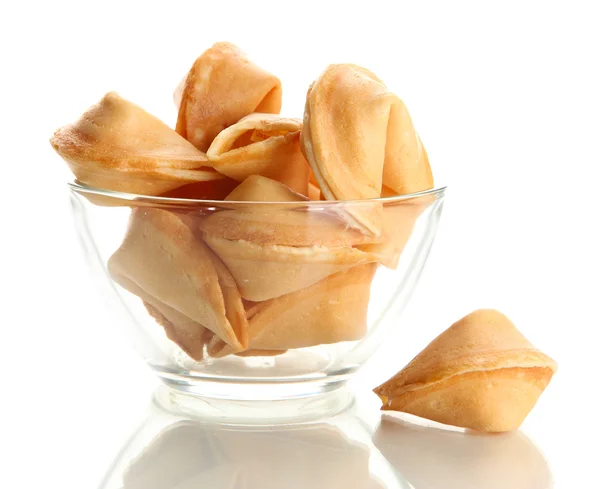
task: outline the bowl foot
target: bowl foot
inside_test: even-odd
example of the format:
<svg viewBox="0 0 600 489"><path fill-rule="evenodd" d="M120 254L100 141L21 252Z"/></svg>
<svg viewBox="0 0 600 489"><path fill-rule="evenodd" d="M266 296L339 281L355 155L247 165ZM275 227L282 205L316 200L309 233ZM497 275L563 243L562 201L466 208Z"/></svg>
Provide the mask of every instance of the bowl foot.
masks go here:
<svg viewBox="0 0 600 489"><path fill-rule="evenodd" d="M196 381L186 384L162 377L164 384L155 392L154 401L159 407L174 414L198 418L204 418L208 421L224 424L260 424L299 423L335 415L350 407L353 403L353 397L346 385L346 380L334 381L328 379L326 383L322 381L308 381L293 383L230 383L203 381Z"/></svg>

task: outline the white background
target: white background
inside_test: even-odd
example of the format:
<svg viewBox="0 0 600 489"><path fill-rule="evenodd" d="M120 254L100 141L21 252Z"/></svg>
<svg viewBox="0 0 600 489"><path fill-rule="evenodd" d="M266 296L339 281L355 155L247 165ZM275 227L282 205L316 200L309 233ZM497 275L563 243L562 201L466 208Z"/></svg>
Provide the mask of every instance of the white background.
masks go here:
<svg viewBox="0 0 600 489"><path fill-rule="evenodd" d="M0 363L0 488L69 487L94 487L145 407L156 381L123 340L95 294L72 227L65 184L71 175L47 143L54 129L72 120L111 89L174 125L176 114L170 94L196 57L218 39L238 43L257 62L283 79L285 114L301 116L307 86L329 62L354 62L372 69L406 102L428 151L437 182L449 186L444 214L430 261L395 334L360 375L363 386L373 386L395 372L438 333L474 308L493 307L505 312L534 344L559 362L559 371L522 428L544 452L558 488L596 487L598 455L598 346L600 275L598 227L600 207L597 191L600 160L600 20L597 2L411 2L319 2L160 2L160 7L124 2L1 2L0 23L1 230L0 235L1 318Z"/></svg>

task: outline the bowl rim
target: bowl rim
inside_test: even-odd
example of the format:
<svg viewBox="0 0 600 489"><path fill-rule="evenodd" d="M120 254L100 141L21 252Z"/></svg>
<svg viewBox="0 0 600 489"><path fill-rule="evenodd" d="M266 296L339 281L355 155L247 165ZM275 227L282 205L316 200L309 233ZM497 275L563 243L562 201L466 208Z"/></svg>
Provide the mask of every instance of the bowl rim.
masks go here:
<svg viewBox="0 0 600 489"><path fill-rule="evenodd" d="M221 206L225 203L229 205L298 205L314 207L326 207L343 205L380 204L391 204L433 195L437 199L442 198L445 194L447 186L441 186L418 192L400 195L367 199L343 200L333 200L317 201L313 200L285 202L269 201L235 201L213 200L152 196L110 190L90 186L76 180L68 182L69 190L81 194L90 194L139 203L153 203L163 205L187 205L194 204L198 205Z"/></svg>

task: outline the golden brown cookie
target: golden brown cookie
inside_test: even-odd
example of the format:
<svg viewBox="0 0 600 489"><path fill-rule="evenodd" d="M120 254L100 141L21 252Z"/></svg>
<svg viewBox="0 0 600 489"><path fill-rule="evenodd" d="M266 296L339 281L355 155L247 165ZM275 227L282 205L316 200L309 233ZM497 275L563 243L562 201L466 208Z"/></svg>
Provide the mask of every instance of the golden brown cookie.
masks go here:
<svg viewBox="0 0 600 489"><path fill-rule="evenodd" d="M271 113L280 113L282 93L279 79L251 62L241 50L231 43L219 42L203 53L195 62L183 82L176 92L175 99L180 102L176 131L202 151L207 151L215 137L224 129L234 124L244 117L254 112Z"/></svg>
<svg viewBox="0 0 600 489"><path fill-rule="evenodd" d="M277 350L310 347L316 345L358 340L364 336L367 326L367 314L371 283L378 265L371 263L344 270L306 288L256 305L257 309L249 320L249 348L263 350ZM208 348L212 356L223 356L233 351L221 342Z"/></svg>
<svg viewBox="0 0 600 489"><path fill-rule="evenodd" d="M310 87L307 96L301 140L304 152L324 197L328 200L349 200L380 198L383 184L388 186L398 194L405 194L433 188L433 179L426 153L414 128L406 107L373 73L359 66L349 64L329 65L325 71ZM381 215L375 208L357 208L345 212L348 222L365 232L380 235Z"/></svg>
<svg viewBox="0 0 600 489"><path fill-rule="evenodd" d="M263 301L293 292L349 267L376 261L376 255L351 247L369 242L369 238L347 226L336 214L290 208L285 202L303 202L307 200L280 183L258 175L247 179L225 199L248 201L256 197L261 201L282 202L281 206L255 204L238 209L218 212L199 222L198 227L203 231L203 239L227 266L235 279L243 299L253 301Z"/></svg>
<svg viewBox="0 0 600 489"><path fill-rule="evenodd" d="M208 235L231 240L242 240L261 245L278 245L304 247L320 246L335 247L360 245L374 241L356 230L351 228L335 213L322 210L314 211L302 207L295 209L291 206L255 205L217 212L197 224ZM259 176L250 176L224 200L286 202L306 202L306 197L292 192L281 183Z"/></svg>
<svg viewBox="0 0 600 489"><path fill-rule="evenodd" d="M391 269L396 269L398 265L400 257L406 245L412 234L416 222L419 217L431 203L431 199L427 197L421 197L421 198L385 204L382 209L382 230L381 235L376 242L359 245L358 248L364 251L374 254L380 263Z"/></svg>
<svg viewBox="0 0 600 489"><path fill-rule="evenodd" d="M155 196L192 182L201 182L225 178L207 165L207 156L158 119L114 92L110 92L97 104L88 109L76 122L58 129L50 141L54 149L67 163L79 182L96 188L145 195Z"/></svg>
<svg viewBox="0 0 600 489"><path fill-rule="evenodd" d="M235 189L238 184L235 180L225 177L219 180L197 182L185 185L161 194L161 197L186 199L205 200L222 200Z"/></svg>
<svg viewBox="0 0 600 489"><path fill-rule="evenodd" d="M148 297L175 310L193 323L207 328L237 351L247 348L247 322L241 298L234 281L226 268L203 242L197 239L179 215L164 210L149 208L138 208L133 211L127 233L122 244L109 260L108 269L115 281L138 296L140 288L145 294L142 298L160 310ZM179 331L177 335L198 338L201 332ZM182 321L171 321L175 327L179 324L192 324ZM190 347L181 346L189 352Z"/></svg>
<svg viewBox="0 0 600 489"><path fill-rule="evenodd" d="M376 258L373 254L350 247L298 247L274 245L263 246L244 240L229 240L206 234L204 238L206 242L215 253L226 265L235 279L242 297L252 301L263 301L290 293L304 288L342 270L362 264L374 262Z"/></svg>
<svg viewBox="0 0 600 489"><path fill-rule="evenodd" d="M480 431L499 432L517 429L533 407L557 369L556 362L535 348L516 328L507 317L495 310L478 310L468 315L454 324L435 339L402 370L375 390L384 403L382 409L401 411L444 423Z"/></svg>
<svg viewBox="0 0 600 489"><path fill-rule="evenodd" d="M251 202L301 202L309 200L306 196L298 193L281 183L269 178L256 175L248 177L231 192L224 200L228 201ZM257 206L248 206L249 210Z"/></svg>
<svg viewBox="0 0 600 489"><path fill-rule="evenodd" d="M168 338L180 347L188 356L197 361L201 361L204 357L204 346L214 337L214 333L175 310L151 297L143 301L147 311L164 330ZM132 292L137 289L135 293L140 298L144 297L145 293L131 281L128 285L128 290ZM125 277L121 277L122 282Z"/></svg>

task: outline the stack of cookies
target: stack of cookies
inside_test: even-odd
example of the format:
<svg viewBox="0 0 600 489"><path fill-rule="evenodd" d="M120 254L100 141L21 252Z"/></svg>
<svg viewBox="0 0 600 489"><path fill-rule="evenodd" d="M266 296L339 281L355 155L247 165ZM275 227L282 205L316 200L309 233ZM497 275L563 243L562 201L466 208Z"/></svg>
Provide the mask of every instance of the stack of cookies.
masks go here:
<svg viewBox="0 0 600 489"><path fill-rule="evenodd" d="M370 71L351 64L330 65L309 88L303 120L278 116L283 101L280 79L252 63L234 44L216 43L196 60L174 95L179 108L175 130L112 91L74 123L57 130L50 143L67 162L79 182L92 187L142 195L222 200L224 211L187 213L163 206L134 207L124 241L107 263L112 279L143 300L148 311L164 329L168 337L195 360L232 354L274 355L290 349L359 339L366 334L370 285L379 264L395 269L416 220L428 202L388 206L374 199L432 189L433 179L426 153L404 104ZM317 200L346 201L338 206L312 208L305 203ZM95 203L114 206L107 198Z"/></svg>

